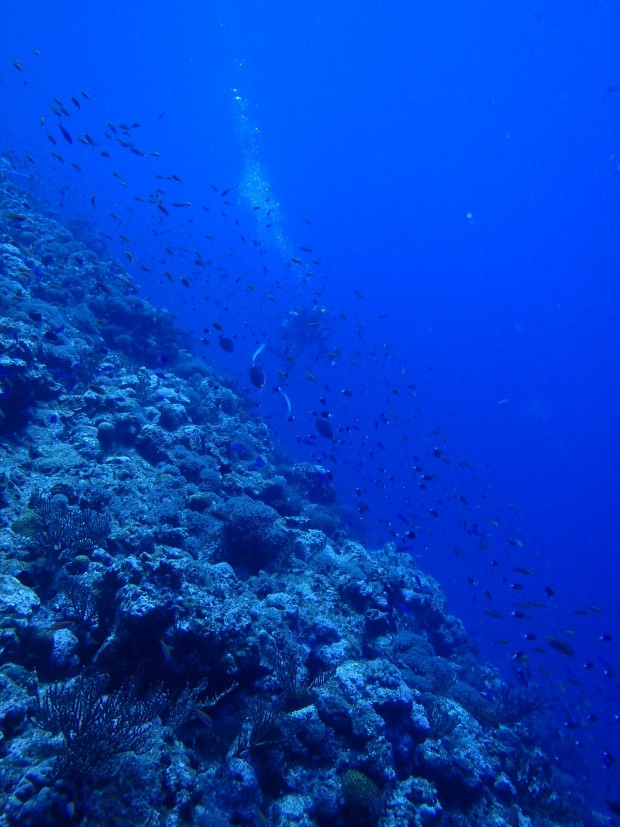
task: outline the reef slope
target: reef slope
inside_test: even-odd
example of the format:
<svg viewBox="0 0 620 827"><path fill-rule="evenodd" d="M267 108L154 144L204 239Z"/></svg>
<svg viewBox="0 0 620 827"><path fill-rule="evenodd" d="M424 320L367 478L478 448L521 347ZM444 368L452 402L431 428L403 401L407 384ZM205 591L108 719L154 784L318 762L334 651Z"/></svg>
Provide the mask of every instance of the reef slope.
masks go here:
<svg viewBox="0 0 620 827"><path fill-rule="evenodd" d="M0 735L2 824L391 825L546 825L598 823L587 815L586 796L563 771L573 760L550 730L540 695L508 685L493 668L478 661L461 621L447 613L442 588L393 545L371 551L346 535L328 476L320 466L288 462L275 451L267 428L233 386L192 355L190 341L167 314L140 298L130 278L114 263L100 259L59 222L34 211L14 185L3 180L0 195Z"/></svg>

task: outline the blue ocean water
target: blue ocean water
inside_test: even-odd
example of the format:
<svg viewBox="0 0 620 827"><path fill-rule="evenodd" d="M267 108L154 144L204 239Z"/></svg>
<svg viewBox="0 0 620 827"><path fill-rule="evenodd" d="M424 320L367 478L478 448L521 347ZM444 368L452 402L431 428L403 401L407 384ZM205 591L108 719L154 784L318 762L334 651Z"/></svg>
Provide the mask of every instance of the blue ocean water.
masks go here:
<svg viewBox="0 0 620 827"><path fill-rule="evenodd" d="M320 461L339 491L349 530L369 545L406 547L440 582L483 654L516 681L546 683L560 725L574 725L600 795L618 797L619 661L618 560L620 465L619 281L620 83L617 49L620 14L613 3L524 2L501 8L486 0L432 4L379 4L201 3L41 3L5 11L1 31L2 150L5 170L49 202L77 233L117 258L141 286L141 295L174 312L203 359L242 386L284 452ZM251 357L264 344L256 359L266 376L263 390L250 382ZM548 638L570 641L574 659L545 645ZM333 441L316 431L316 419L330 423Z"/></svg>

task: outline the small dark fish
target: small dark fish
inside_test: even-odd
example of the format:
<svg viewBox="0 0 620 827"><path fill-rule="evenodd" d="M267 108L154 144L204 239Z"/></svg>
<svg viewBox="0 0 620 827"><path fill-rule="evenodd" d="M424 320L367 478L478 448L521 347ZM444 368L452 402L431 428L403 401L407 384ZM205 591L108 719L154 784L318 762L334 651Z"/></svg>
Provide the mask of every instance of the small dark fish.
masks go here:
<svg viewBox="0 0 620 827"><path fill-rule="evenodd" d="M334 432L331 425L328 420L321 417L317 417L315 424L316 424L316 429L319 434L330 441L334 441Z"/></svg>
<svg viewBox="0 0 620 827"><path fill-rule="evenodd" d="M61 133L66 142L70 144L73 144L73 140L71 136L67 130L65 129L61 123L59 123L58 126Z"/></svg>
<svg viewBox="0 0 620 827"><path fill-rule="evenodd" d="M60 620L55 622L49 627L49 631L52 632L58 631L66 629L73 629L78 624L73 620Z"/></svg>
<svg viewBox="0 0 620 827"><path fill-rule="evenodd" d="M104 293L110 296L113 295L111 291L105 283L100 280L96 279L95 282L96 286Z"/></svg>
<svg viewBox="0 0 620 827"><path fill-rule="evenodd" d="M53 97L53 101L62 109L60 110L65 110L64 104L62 102L58 97Z"/></svg>
<svg viewBox="0 0 620 827"><path fill-rule="evenodd" d="M552 636L547 636L547 640L550 646L561 654L565 656L575 657L575 653L573 648L565 641L559 638Z"/></svg>
<svg viewBox="0 0 620 827"><path fill-rule="evenodd" d="M196 709L196 716L201 722L203 724L210 727L213 726L213 719L209 716L207 712L201 709Z"/></svg>
<svg viewBox="0 0 620 827"><path fill-rule="evenodd" d="M261 389L265 387L266 381L266 377L263 368L257 365L253 365L250 369L249 373L251 382L254 387Z"/></svg>
<svg viewBox="0 0 620 827"><path fill-rule="evenodd" d="M496 729L500 729L500 722L492 715L486 711L481 709L477 709L473 714L478 721L483 724L488 726L489 728Z"/></svg>
<svg viewBox="0 0 620 827"><path fill-rule="evenodd" d="M54 329L49 329L43 334L43 338L47 341L52 342L56 342L60 339L58 334L64 330L64 326Z"/></svg>
<svg viewBox="0 0 620 827"><path fill-rule="evenodd" d="M161 637L159 641L164 661L176 671L180 670L174 658L173 647L169 644Z"/></svg>
<svg viewBox="0 0 620 827"><path fill-rule="evenodd" d="M234 348L234 344L232 340L228 337L220 336L219 341L220 347L226 352L231 353Z"/></svg>

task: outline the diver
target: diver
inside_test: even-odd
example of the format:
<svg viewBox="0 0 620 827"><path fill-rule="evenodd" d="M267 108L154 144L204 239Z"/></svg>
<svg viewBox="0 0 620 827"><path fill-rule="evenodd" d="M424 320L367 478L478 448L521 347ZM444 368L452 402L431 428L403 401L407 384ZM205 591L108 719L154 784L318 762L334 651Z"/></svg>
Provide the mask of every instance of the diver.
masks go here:
<svg viewBox="0 0 620 827"><path fill-rule="evenodd" d="M267 374L263 366L262 355L265 351L274 355L285 362L285 369L277 371L279 378L285 380L296 361L304 354L308 352L313 359L327 358L328 353L327 330L324 317L325 307L317 306L310 308L296 307L287 314L279 328L277 335L278 344L260 343L252 356L249 372L250 383L260 392L267 386ZM288 420L293 421L291 400L280 384L272 386L273 391L280 394L286 403Z"/></svg>
<svg viewBox="0 0 620 827"><path fill-rule="evenodd" d="M268 350L284 360L290 369L302 354L309 352L311 358L317 360L327 357L328 347L325 315L327 311L324 307L318 305L311 307L303 307L299 306L290 311L281 323L277 336L280 344L268 346Z"/></svg>

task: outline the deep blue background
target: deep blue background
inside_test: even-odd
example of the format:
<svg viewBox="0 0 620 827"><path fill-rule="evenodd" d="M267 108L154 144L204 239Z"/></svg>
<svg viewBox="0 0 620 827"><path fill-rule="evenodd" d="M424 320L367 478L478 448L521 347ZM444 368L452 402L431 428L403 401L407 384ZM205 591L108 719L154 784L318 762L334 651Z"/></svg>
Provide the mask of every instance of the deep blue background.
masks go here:
<svg viewBox="0 0 620 827"><path fill-rule="evenodd" d="M545 585L556 591L546 610L528 611L527 631L568 636L579 657L532 655L530 679L546 682L553 696L573 678L559 712L581 720L589 702L600 712L601 724L575 736L590 745L592 765L602 767L601 752L617 742L618 681L603 675L619 658L618 559L620 472L619 270L620 106L618 51L620 12L614 4L594 1L499 4L486 0L450 0L444 3L313 3L311 12L289 2L139 3L81 4L38 0L25 11L4 3L1 37L2 148L14 170L34 174L51 202L105 236L110 251L143 285L143 294L172 309L199 340L208 327L211 345L197 348L205 359L247 387L247 367L259 342L277 343L277 327L293 306L323 306L331 359L307 351L284 382L296 419L286 423L283 399L269 390L250 392L279 442L302 459L319 455L334 474L352 530L375 545L418 525L414 554L439 580L483 651L510 674L512 653L525 647L510 612L522 596L510 590L516 564L533 569L524 600L545 601ZM352 444L307 446L297 441L315 433L312 410L329 409L334 427L356 425ZM132 132L138 147L160 151L162 159L129 155L101 136L107 121L142 124ZM55 95L73 112L62 124L75 136L85 130L111 151L110 161L85 145L64 143L49 105ZM161 185L154 172L177 173L183 184L164 183L166 201L192 200L165 220L156 208L132 199ZM259 223L245 179L248 168L257 170L282 236ZM302 284L289 258L308 245L321 262ZM219 268L210 279L191 265L197 248ZM234 355L217 348L214 320L236 341ZM267 352L264 357L270 387L285 366ZM414 456L438 478L420 491ZM479 523L484 538L463 532L463 520ZM147 273L131 266L125 252L154 268ZM482 614L489 605L504 613L503 622ZM210 185L231 189L229 207ZM79 112L67 100L87 89ZM121 189L110 171L119 169L129 186ZM121 214L125 242L109 212ZM55 149L67 159L64 167L48 154ZM173 286L160 275L165 267L175 274ZM357 488L370 511L359 514ZM47 130L59 140L56 149L44 139ZM192 282L191 292L178 284L181 274ZM598 641L602 632L615 635L610 645ZM439 445L449 465L431 455ZM175 249L161 264L164 243ZM603 609L576 616L588 604ZM582 661L596 662L586 675Z"/></svg>

